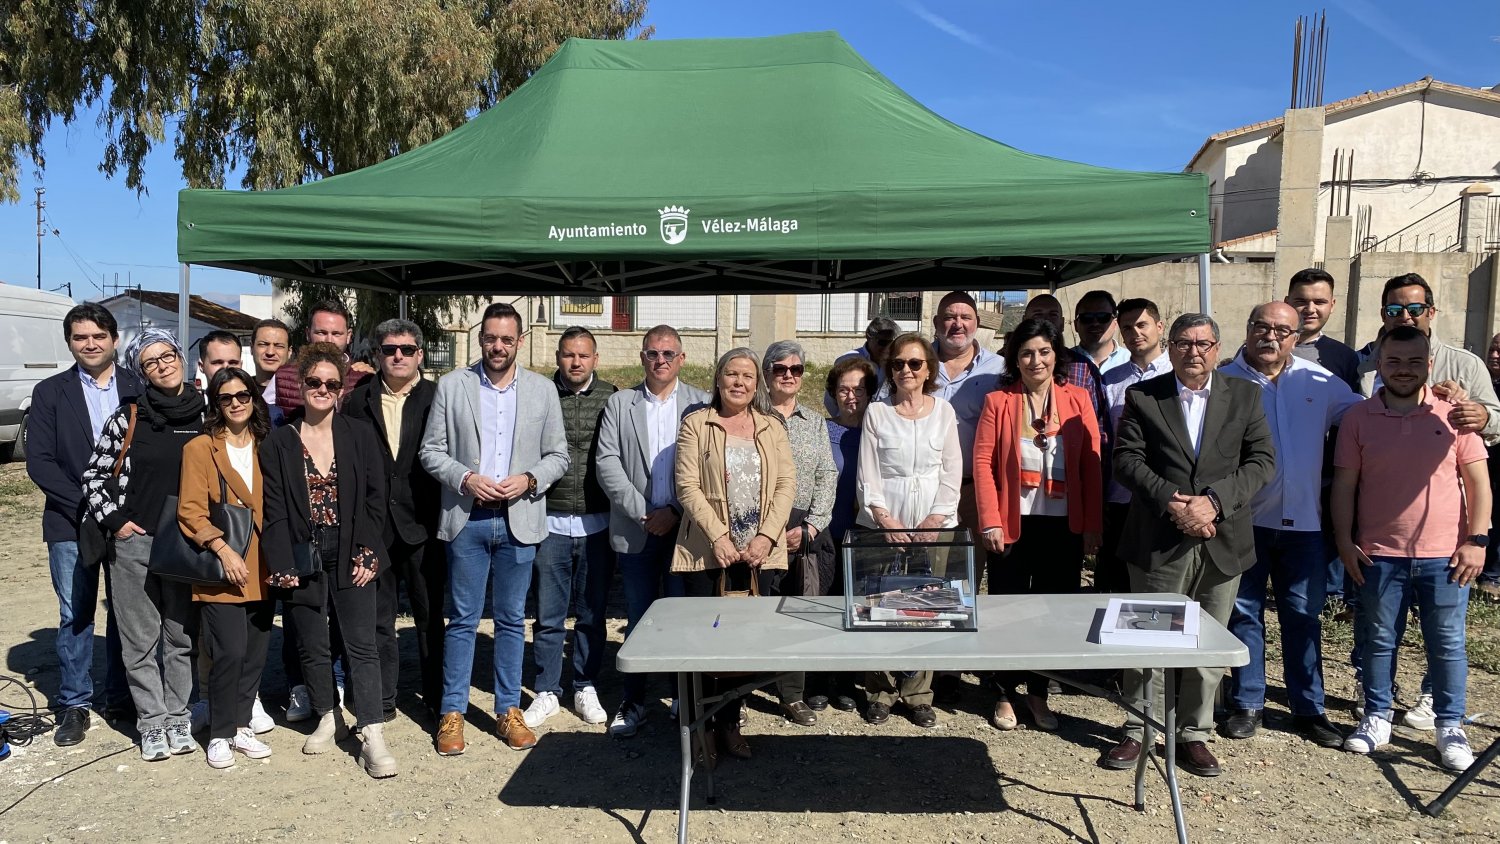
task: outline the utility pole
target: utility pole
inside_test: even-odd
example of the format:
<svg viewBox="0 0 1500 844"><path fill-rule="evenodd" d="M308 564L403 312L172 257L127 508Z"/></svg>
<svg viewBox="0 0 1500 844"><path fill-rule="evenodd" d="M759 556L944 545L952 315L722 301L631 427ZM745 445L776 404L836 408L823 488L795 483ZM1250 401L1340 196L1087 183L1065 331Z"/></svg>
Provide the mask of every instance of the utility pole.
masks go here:
<svg viewBox="0 0 1500 844"><path fill-rule="evenodd" d="M43 211L45 204L42 198L46 189L38 186L35 190L36 197L35 204L36 208L37 242L37 290L43 289L42 280L42 247L45 231L43 220Z"/></svg>

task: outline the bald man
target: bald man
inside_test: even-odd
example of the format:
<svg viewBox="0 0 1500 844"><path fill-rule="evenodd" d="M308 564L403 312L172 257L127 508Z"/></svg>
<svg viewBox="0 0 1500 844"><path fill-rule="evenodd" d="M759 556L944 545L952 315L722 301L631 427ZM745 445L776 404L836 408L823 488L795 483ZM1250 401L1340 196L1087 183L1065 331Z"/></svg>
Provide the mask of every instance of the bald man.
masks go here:
<svg viewBox="0 0 1500 844"><path fill-rule="evenodd" d="M1321 746L1338 749L1344 738L1325 715L1322 671L1320 614L1326 598L1327 571L1320 495L1325 442L1347 409L1361 399L1346 382L1330 371L1294 354L1302 320L1296 309L1280 301L1257 306L1247 319L1244 345L1222 373L1251 381L1261 387L1262 403L1275 446L1275 470L1269 482L1251 500L1256 562L1242 577L1228 628L1249 648L1249 664L1231 671L1229 694L1230 715L1220 727L1226 738L1241 739L1252 737L1261 723L1266 691L1264 614L1268 580L1275 596L1282 641L1284 680L1295 732Z"/></svg>

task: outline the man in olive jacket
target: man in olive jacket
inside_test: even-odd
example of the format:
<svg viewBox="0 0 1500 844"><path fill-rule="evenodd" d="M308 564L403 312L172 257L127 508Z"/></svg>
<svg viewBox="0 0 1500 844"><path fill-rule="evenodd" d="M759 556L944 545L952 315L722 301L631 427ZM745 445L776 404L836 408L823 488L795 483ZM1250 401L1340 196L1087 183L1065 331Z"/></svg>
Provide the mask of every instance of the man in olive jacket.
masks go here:
<svg viewBox="0 0 1500 844"><path fill-rule="evenodd" d="M570 458L568 470L546 494L548 534L538 548L535 563L537 613L533 634L533 653L536 667L535 696L525 712L527 726L534 728L560 710L565 624L570 612L576 616L572 662L573 711L588 724L603 724L608 718L594 686L603 662L606 633L606 604L614 567L608 532L610 504L599 483L595 458L599 420L608 399L618 388L594 376L598 358L596 339L586 327L572 326L561 335L556 353L557 369L554 374Z"/></svg>

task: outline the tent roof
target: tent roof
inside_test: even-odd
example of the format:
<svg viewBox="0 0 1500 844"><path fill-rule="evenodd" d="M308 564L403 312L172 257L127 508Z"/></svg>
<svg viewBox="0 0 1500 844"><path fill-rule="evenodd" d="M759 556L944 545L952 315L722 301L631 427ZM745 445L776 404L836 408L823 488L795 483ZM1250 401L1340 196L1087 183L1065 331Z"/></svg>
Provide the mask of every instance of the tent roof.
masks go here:
<svg viewBox="0 0 1500 844"><path fill-rule="evenodd" d="M179 260L282 277L409 292L552 293L674 293L1032 287L1077 280L1165 257L1208 251L1210 239L1205 176L1112 170L1029 154L973 133L935 115L876 71L834 32L750 39L635 41L570 40L525 83L500 103L436 141L370 167L299 186L265 192L186 190L179 195Z"/></svg>

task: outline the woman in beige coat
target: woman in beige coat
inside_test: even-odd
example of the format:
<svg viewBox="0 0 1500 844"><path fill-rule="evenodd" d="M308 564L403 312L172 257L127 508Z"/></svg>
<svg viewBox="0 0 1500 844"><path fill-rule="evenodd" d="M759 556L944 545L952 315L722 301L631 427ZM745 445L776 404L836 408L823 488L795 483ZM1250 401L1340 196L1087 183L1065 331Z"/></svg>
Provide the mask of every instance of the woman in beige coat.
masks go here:
<svg viewBox="0 0 1500 844"><path fill-rule="evenodd" d="M747 590L749 578L755 578L760 595L773 596L787 568L787 551L781 541L796 489L796 471L784 425L770 411L756 353L743 347L725 353L716 365L710 405L686 416L678 436L675 466L676 492L683 511L671 571L682 576L688 597L710 597L728 590ZM735 757L748 759L751 751L739 732L737 707L725 707L709 726L718 744ZM704 761L711 766L716 761L717 747L703 748Z"/></svg>

